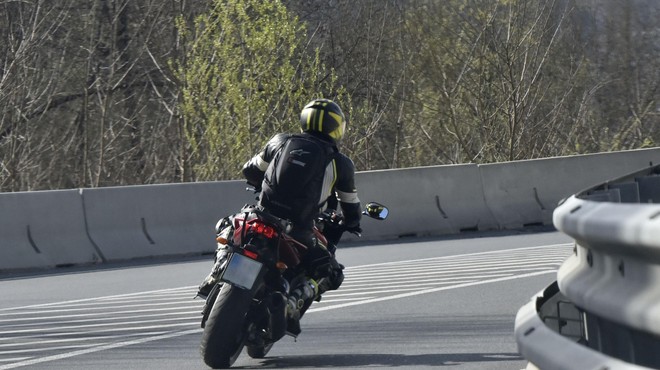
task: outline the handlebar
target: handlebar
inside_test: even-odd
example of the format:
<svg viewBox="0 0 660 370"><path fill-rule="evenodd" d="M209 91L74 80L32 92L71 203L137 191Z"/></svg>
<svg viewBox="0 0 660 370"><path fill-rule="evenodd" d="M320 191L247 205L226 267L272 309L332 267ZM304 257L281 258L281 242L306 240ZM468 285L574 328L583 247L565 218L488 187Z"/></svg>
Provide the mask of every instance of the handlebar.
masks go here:
<svg viewBox="0 0 660 370"><path fill-rule="evenodd" d="M317 221L334 228L335 228L343 232L348 232L357 236L361 238L361 231L362 231L360 227L353 228L349 228L341 222L344 220L344 216L333 211L331 212L325 211L318 216Z"/></svg>
<svg viewBox="0 0 660 370"><path fill-rule="evenodd" d="M255 194L257 194L261 192L261 188L258 188L252 185L248 184L245 189L247 191L249 191Z"/></svg>

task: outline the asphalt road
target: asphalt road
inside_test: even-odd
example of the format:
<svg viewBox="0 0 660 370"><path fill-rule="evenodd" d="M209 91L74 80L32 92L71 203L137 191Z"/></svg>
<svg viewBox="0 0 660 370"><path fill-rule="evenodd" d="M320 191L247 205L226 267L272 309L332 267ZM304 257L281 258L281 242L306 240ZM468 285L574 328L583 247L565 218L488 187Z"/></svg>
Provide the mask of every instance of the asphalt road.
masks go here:
<svg viewBox="0 0 660 370"><path fill-rule="evenodd" d="M267 358L258 360L241 355L234 368L350 369L379 368L523 369L526 363L517 352L513 331L515 312L536 293L555 280L556 270L571 251L570 238L557 232L510 234L471 234L457 238L400 240L394 243L362 244L340 247L339 260L347 266L345 283L338 291L326 293L322 301L313 305L302 321L302 333L297 340L287 336L273 347ZM210 257L181 261L163 261L140 265L136 263L99 268L69 269L43 274L0 278L0 369L205 369L198 350L200 337L199 314L202 302L193 298L197 285L210 268Z"/></svg>

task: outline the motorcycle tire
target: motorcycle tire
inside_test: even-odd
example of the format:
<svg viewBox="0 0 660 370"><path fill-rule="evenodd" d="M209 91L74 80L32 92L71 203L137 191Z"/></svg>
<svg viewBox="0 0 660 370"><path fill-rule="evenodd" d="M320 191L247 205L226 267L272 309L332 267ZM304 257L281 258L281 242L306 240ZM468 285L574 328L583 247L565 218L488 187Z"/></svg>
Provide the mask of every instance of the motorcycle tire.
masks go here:
<svg viewBox="0 0 660 370"><path fill-rule="evenodd" d="M216 284L211 290L207 298L206 299L205 304L202 310L201 328L204 328L207 320L209 316L213 305L222 286L222 284Z"/></svg>
<svg viewBox="0 0 660 370"><path fill-rule="evenodd" d="M248 290L241 289L225 283L219 292L205 325L201 342L201 352L204 362L210 367L216 369L229 368L236 360L244 347L245 335L244 327L246 314L252 301L252 293Z"/></svg>
<svg viewBox="0 0 660 370"><path fill-rule="evenodd" d="M248 346L247 349L248 354L251 358L260 359L265 357L272 347L274 343L272 343L262 346Z"/></svg>

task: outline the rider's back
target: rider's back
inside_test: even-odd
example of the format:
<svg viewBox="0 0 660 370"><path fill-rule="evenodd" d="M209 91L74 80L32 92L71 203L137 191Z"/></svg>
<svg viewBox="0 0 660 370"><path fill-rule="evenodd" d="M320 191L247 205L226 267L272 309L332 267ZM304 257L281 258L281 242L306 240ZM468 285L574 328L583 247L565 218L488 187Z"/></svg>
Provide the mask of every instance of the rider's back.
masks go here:
<svg viewBox="0 0 660 370"><path fill-rule="evenodd" d="M274 156L265 173L260 200L260 204L271 213L279 217L288 219L301 226L305 225L310 226L319 211L319 207L324 203L330 192L334 178L333 174L326 176L326 172L333 171L332 160L335 152L331 144L310 134L304 133L289 136Z"/></svg>

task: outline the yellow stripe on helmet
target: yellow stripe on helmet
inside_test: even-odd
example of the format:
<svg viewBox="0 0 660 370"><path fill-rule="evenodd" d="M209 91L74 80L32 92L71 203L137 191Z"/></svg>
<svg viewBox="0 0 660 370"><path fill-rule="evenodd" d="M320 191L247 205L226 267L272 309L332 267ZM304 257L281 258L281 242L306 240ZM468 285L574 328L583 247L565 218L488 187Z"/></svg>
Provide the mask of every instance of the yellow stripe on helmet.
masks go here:
<svg viewBox="0 0 660 370"><path fill-rule="evenodd" d="M307 118L306 123L306 130L311 130L312 126L312 114L310 114L310 108L307 108L306 111Z"/></svg>
<svg viewBox="0 0 660 370"><path fill-rule="evenodd" d="M331 132L329 134L333 139L338 140L342 138L344 134L345 128L345 123L342 119L341 115L338 114L333 112L328 112L333 119L337 122L337 127Z"/></svg>
<svg viewBox="0 0 660 370"><path fill-rule="evenodd" d="M318 132L323 132L323 121L325 110L319 110L319 116L317 124L318 124Z"/></svg>

